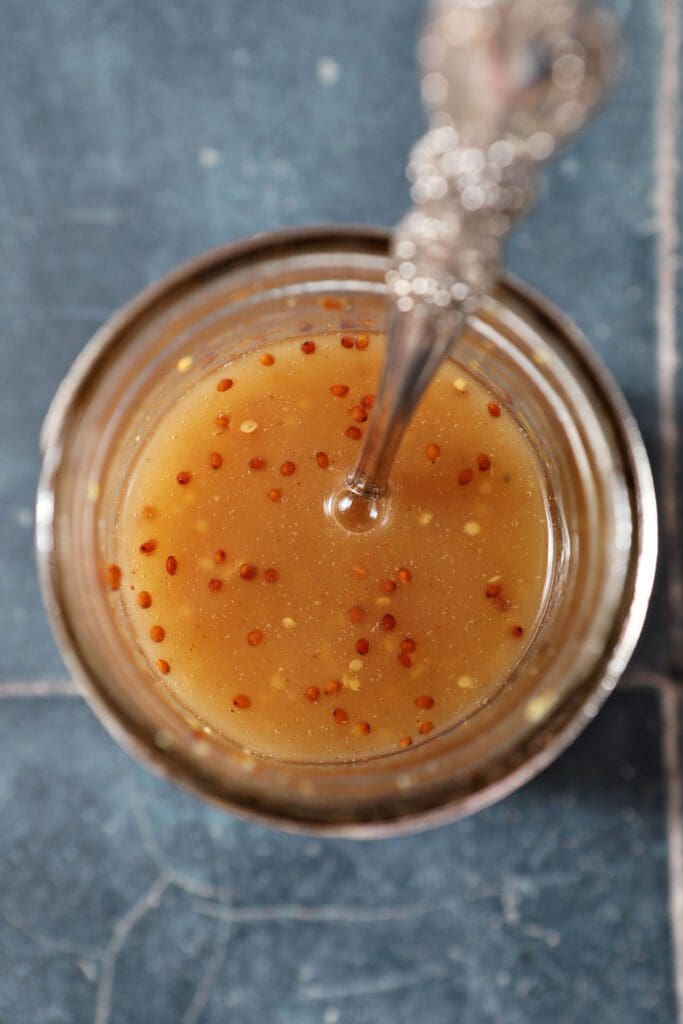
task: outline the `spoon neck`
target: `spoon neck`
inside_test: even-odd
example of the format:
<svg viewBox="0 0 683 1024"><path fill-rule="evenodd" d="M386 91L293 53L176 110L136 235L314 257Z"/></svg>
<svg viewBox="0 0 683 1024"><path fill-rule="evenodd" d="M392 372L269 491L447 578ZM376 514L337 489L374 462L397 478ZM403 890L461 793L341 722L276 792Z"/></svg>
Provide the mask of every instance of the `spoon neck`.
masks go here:
<svg viewBox="0 0 683 1024"><path fill-rule="evenodd" d="M455 307L445 309L417 302L409 311L401 312L394 306L389 314L388 333L392 355L384 361L377 394L357 465L348 480L348 487L359 496L375 500L383 498L387 494L390 472L402 439L415 408L439 365L457 337L464 323L463 311Z"/></svg>

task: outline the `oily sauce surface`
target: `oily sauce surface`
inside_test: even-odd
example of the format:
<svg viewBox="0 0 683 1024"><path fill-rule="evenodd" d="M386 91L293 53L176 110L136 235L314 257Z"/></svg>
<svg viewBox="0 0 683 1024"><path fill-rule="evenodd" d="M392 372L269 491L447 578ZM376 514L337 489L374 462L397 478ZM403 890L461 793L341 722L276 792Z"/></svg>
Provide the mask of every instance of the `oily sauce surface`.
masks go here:
<svg viewBox="0 0 683 1024"><path fill-rule="evenodd" d="M117 579L134 635L164 682L196 718L247 748L280 758L317 762L361 758L403 749L466 717L500 687L523 653L542 603L548 556L548 527L541 481L533 449L509 411L454 363L443 365L413 419L394 468L392 514L387 525L367 534L347 534L324 512L324 501L340 487L358 452L381 364L382 335L336 334L287 340L267 350L242 355L192 388L159 420L139 454L122 501L115 540Z"/></svg>

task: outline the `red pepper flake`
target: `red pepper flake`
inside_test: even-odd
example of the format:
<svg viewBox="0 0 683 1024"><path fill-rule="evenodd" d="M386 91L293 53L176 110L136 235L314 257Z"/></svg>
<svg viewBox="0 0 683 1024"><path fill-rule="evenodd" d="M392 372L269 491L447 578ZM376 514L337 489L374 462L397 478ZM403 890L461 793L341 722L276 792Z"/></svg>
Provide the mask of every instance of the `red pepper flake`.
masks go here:
<svg viewBox="0 0 683 1024"><path fill-rule="evenodd" d="M519 625L517 625L511 628L511 633L513 637L518 638L522 636L524 632L523 627Z"/></svg>
<svg viewBox="0 0 683 1024"><path fill-rule="evenodd" d="M329 456L324 451L320 451L316 453L315 457L317 464L321 469L325 469L329 467Z"/></svg>
<svg viewBox="0 0 683 1024"><path fill-rule="evenodd" d="M364 638L360 638L356 641L355 648L357 653L363 656L367 655L369 651L370 647L369 642Z"/></svg>
<svg viewBox="0 0 683 1024"><path fill-rule="evenodd" d="M259 358L260 363L264 366L269 366L273 365L275 361L275 357L270 353L262 353Z"/></svg>
<svg viewBox="0 0 683 1024"><path fill-rule="evenodd" d="M244 710L250 708L252 703L251 699L247 695L239 694L233 698L233 705L240 710Z"/></svg>
<svg viewBox="0 0 683 1024"><path fill-rule="evenodd" d="M349 609L348 615L349 621L353 624L357 624L361 622L364 618L365 614L364 609L360 606L354 606Z"/></svg>
<svg viewBox="0 0 683 1024"><path fill-rule="evenodd" d="M361 398L361 405L367 410L371 410L373 406L375 396L372 394L367 394Z"/></svg>
<svg viewBox="0 0 683 1024"><path fill-rule="evenodd" d="M243 563L239 568L239 574L242 580L250 580L256 577L257 573L257 567L250 563Z"/></svg>
<svg viewBox="0 0 683 1024"><path fill-rule="evenodd" d="M362 423L368 420L368 412L362 405L352 407L348 410L352 420L356 423Z"/></svg>
<svg viewBox="0 0 683 1024"><path fill-rule="evenodd" d="M354 345L354 339L347 335L341 336L341 345L346 349L353 349Z"/></svg>
<svg viewBox="0 0 683 1024"><path fill-rule="evenodd" d="M312 685L305 690L304 695L309 702L317 702L320 697L320 689L316 686Z"/></svg>
<svg viewBox="0 0 683 1024"><path fill-rule="evenodd" d="M153 553L156 549L157 543L155 539L149 539L141 544L139 548L140 552L145 554L149 554Z"/></svg>
<svg viewBox="0 0 683 1024"><path fill-rule="evenodd" d="M250 631L247 635L247 641L249 645L253 647L258 646L261 642L263 638L263 632L257 628Z"/></svg>
<svg viewBox="0 0 683 1024"><path fill-rule="evenodd" d="M458 476L458 484L462 485L466 485L470 483L472 479L473 473L472 469L468 467L460 470Z"/></svg>
<svg viewBox="0 0 683 1024"><path fill-rule="evenodd" d="M398 580L402 583L407 583L411 582L412 578L412 574L408 568L402 566L397 572L397 576Z"/></svg>
<svg viewBox="0 0 683 1024"><path fill-rule="evenodd" d="M177 571L178 565L177 559L173 555L169 555L166 560L165 565L166 570L169 575L175 575Z"/></svg>
<svg viewBox="0 0 683 1024"><path fill-rule="evenodd" d="M150 594L146 591L140 591L137 596L137 602L138 606L142 609L148 609L152 603L152 599Z"/></svg>
<svg viewBox="0 0 683 1024"><path fill-rule="evenodd" d="M427 457L430 462L435 463L439 458L441 454L440 446L435 443L431 443L427 445L426 452Z"/></svg>
<svg viewBox="0 0 683 1024"><path fill-rule="evenodd" d="M221 454L217 452L210 453L209 462L211 467L215 470L220 469L223 464L223 459Z"/></svg>
<svg viewBox="0 0 683 1024"><path fill-rule="evenodd" d="M380 585L380 589L383 593L388 594L394 592L396 589L396 584L392 579L387 578L382 581Z"/></svg>
<svg viewBox="0 0 683 1024"><path fill-rule="evenodd" d="M360 351L364 351L368 349L370 339L368 335L364 333L359 335L355 342L355 348Z"/></svg>
<svg viewBox="0 0 683 1024"><path fill-rule="evenodd" d="M106 570L106 579L109 589L116 592L120 587L122 573L120 568L118 565L111 563Z"/></svg>
<svg viewBox="0 0 683 1024"><path fill-rule="evenodd" d="M359 427L354 425L350 425L345 431L345 435L349 438L355 440L359 440L362 436L362 432Z"/></svg>
<svg viewBox="0 0 683 1024"><path fill-rule="evenodd" d="M225 550L221 549L217 549L213 555L213 560L216 565L221 565L225 563L226 559L226 554Z"/></svg>
<svg viewBox="0 0 683 1024"><path fill-rule="evenodd" d="M356 731L361 735L367 735L371 732L371 728L370 724L366 721L361 721L356 724Z"/></svg>
<svg viewBox="0 0 683 1024"><path fill-rule="evenodd" d="M280 472L283 476L287 477L292 475L296 471L296 466L294 462L287 460L282 464L280 468Z"/></svg>
<svg viewBox="0 0 683 1024"><path fill-rule="evenodd" d="M412 666L412 660L411 655L403 651L399 653L398 658L399 663L404 667L409 668Z"/></svg>
<svg viewBox="0 0 683 1024"><path fill-rule="evenodd" d="M224 414L219 414L215 419L215 424L218 428L222 430L227 428L230 422L230 417Z"/></svg>
<svg viewBox="0 0 683 1024"><path fill-rule="evenodd" d="M156 662L156 666L159 672L164 675L168 674L170 671L170 665L166 660L162 659L158 659Z"/></svg>
<svg viewBox="0 0 683 1024"><path fill-rule="evenodd" d="M165 631L162 626L158 625L154 625L150 630L150 637L153 642L158 643L163 641L165 637Z"/></svg>
<svg viewBox="0 0 683 1024"><path fill-rule="evenodd" d="M487 598L497 598L501 591L501 585L497 583L489 583L486 587L485 593Z"/></svg>
<svg viewBox="0 0 683 1024"><path fill-rule="evenodd" d="M392 614L388 613L381 618L379 625L383 631L390 632L394 630L396 626L396 619Z"/></svg>
<svg viewBox="0 0 683 1024"><path fill-rule="evenodd" d="M412 637L408 636L402 640L400 645L400 649L402 653L411 654L415 652L417 646L415 641Z"/></svg>
<svg viewBox="0 0 683 1024"><path fill-rule="evenodd" d="M211 578L208 583L209 590L215 593L220 591L222 587L222 581L217 578Z"/></svg>
<svg viewBox="0 0 683 1024"><path fill-rule="evenodd" d="M477 463L479 471L485 472L489 470L491 466L491 460L489 456L485 454L479 454L477 457Z"/></svg>
<svg viewBox="0 0 683 1024"><path fill-rule="evenodd" d="M337 724L346 724L348 721L348 713L343 709L339 708L335 708L332 713L334 719Z"/></svg>
<svg viewBox="0 0 683 1024"><path fill-rule="evenodd" d="M266 465L266 461L264 457L260 456L253 456L249 462L249 466L252 470L259 471L264 469Z"/></svg>
<svg viewBox="0 0 683 1024"><path fill-rule="evenodd" d="M334 695L340 692L342 688L342 683L338 680L331 680L325 685L324 691L326 695Z"/></svg>
<svg viewBox="0 0 683 1024"><path fill-rule="evenodd" d="M426 735L430 733L433 729L433 723L428 721L423 723L419 727L419 733L422 735Z"/></svg>
<svg viewBox="0 0 683 1024"><path fill-rule="evenodd" d="M184 470L178 473L176 477L177 482L181 485L185 485L190 482L191 476L191 472Z"/></svg>
<svg viewBox="0 0 683 1024"><path fill-rule="evenodd" d="M427 709L431 709L434 705L435 701L431 696L427 695L416 697L415 702L415 706L420 709L426 710Z"/></svg>
<svg viewBox="0 0 683 1024"><path fill-rule="evenodd" d="M337 397L342 398L347 396L349 391L349 386L342 384L335 384L330 387L330 391L333 396Z"/></svg>
<svg viewBox="0 0 683 1024"><path fill-rule="evenodd" d="M279 578L279 571L275 568L272 567L265 570L264 577L265 582L272 584L277 582Z"/></svg>
<svg viewBox="0 0 683 1024"><path fill-rule="evenodd" d="M273 488L268 491L267 496L268 500L273 503L277 503L281 501L282 496L282 492L277 488Z"/></svg>
<svg viewBox="0 0 683 1024"><path fill-rule="evenodd" d="M494 402L489 402L487 408L489 413L493 418L497 418L501 416L502 410L499 404Z"/></svg>
<svg viewBox="0 0 683 1024"><path fill-rule="evenodd" d="M412 744L412 738L409 736L405 736L399 741L398 745L400 749L405 749L409 748Z"/></svg>
<svg viewBox="0 0 683 1024"><path fill-rule="evenodd" d="M322 300L322 305L324 309L331 310L338 310L342 308L342 304L340 300L332 297L327 297Z"/></svg>
<svg viewBox="0 0 683 1024"><path fill-rule="evenodd" d="M305 355L312 354L316 351L316 346L315 342L311 340L306 340L301 345L301 350Z"/></svg>
<svg viewBox="0 0 683 1024"><path fill-rule="evenodd" d="M217 391L221 392L225 392L233 387L234 381L230 378L223 378L218 382L217 387Z"/></svg>

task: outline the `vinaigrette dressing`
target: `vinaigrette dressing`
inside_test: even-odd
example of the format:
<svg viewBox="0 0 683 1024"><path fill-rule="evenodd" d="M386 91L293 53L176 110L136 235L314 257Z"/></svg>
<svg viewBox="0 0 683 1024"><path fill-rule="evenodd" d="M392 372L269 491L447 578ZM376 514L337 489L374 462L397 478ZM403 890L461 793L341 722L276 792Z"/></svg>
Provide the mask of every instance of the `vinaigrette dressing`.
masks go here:
<svg viewBox="0 0 683 1024"><path fill-rule="evenodd" d="M121 593L132 632L151 665L185 708L204 724L250 750L283 759L319 762L359 759L402 750L462 721L497 692L525 652L542 608L547 573L549 533L542 480L533 447L507 407L454 362L443 362L412 420L393 468L388 520L370 532L356 534L342 529L328 510L354 462L371 408L385 342L380 334L332 333L294 338L239 357L202 379L161 416L139 451L119 511L109 583Z"/></svg>

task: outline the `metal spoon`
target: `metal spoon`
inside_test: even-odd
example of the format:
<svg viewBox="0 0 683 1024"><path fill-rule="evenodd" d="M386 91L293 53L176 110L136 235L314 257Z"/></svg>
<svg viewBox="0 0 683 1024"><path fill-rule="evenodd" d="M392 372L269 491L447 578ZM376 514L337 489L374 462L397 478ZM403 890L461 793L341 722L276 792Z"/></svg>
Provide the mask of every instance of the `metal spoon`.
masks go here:
<svg viewBox="0 0 683 1024"><path fill-rule="evenodd" d="M430 128L411 151L407 170L413 205L394 231L391 268L386 277L391 299L387 330L387 348L376 400L356 467L336 502L336 518L349 529L365 531L384 519L391 467L413 412L444 356L452 349L469 316L494 285L501 264L503 242L515 219L530 207L538 164L553 154L561 142L581 128L603 96L613 76L617 49L615 20L587 0L438 0L432 7L417 50L423 69L422 96L431 113Z"/></svg>

